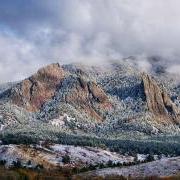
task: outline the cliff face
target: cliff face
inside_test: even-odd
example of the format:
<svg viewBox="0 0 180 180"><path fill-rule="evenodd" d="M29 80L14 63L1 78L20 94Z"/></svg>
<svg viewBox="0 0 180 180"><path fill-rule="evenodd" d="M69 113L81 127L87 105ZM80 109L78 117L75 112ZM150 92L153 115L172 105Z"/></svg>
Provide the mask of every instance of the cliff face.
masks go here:
<svg viewBox="0 0 180 180"><path fill-rule="evenodd" d="M180 111L178 106L180 94L178 89L168 82L168 86L172 91L173 97L175 103L171 100L170 96L166 93L165 88L161 88L153 78L146 74L140 74L136 69L130 68L125 69L124 61L121 68L121 64L115 64L112 69L102 70L98 75L96 68L86 67L76 67L75 65L61 66L58 64L53 64L46 66L30 77L4 90L0 94L0 107L2 118L0 116L0 127L7 127L6 124L15 122L19 123L25 116L27 119L41 120L51 126L51 120L60 118L66 114L70 120L59 128L66 128L72 130L82 131L91 133L104 134L108 133L114 137L116 132L120 134L121 130L127 132L131 131L136 132L154 133L159 132L175 133L179 131L180 117ZM4 118L4 114L11 112L13 118ZM167 81L157 80L166 86ZM6 108L5 113L3 111L4 107ZM96 126L97 121L100 125ZM29 112L33 112L35 114L27 113Z"/></svg>
<svg viewBox="0 0 180 180"><path fill-rule="evenodd" d="M144 73L142 76L145 94L146 95L146 99L149 110L155 115L155 119L160 122L164 124L174 123L179 124L180 124L180 111L177 107L172 101L168 94L167 95L166 91L161 89L158 85L156 81L148 75Z"/></svg>
<svg viewBox="0 0 180 180"><path fill-rule="evenodd" d="M65 74L64 70L58 65L60 64L52 64L48 66L39 70L37 73L30 77L31 78L26 79L16 86L17 87L12 88L10 98L11 96L12 103L24 108L29 111L35 112L36 111L42 106L42 104L53 97L58 85L61 83L64 78Z"/></svg>
<svg viewBox="0 0 180 180"><path fill-rule="evenodd" d="M76 77L72 80L70 76L69 79L70 77L69 83L71 87L72 88L66 87L65 91L66 93L66 95L64 97L64 101L67 103L72 105L81 111L83 111L89 116L99 121L102 121L103 119L102 114L97 110L99 109L103 111L107 111L112 108L111 102L110 102L108 97L105 93L101 88L101 87L96 84L96 82L90 81L85 80L82 76L78 76L80 77ZM61 87L62 89L65 87Z"/></svg>
<svg viewBox="0 0 180 180"><path fill-rule="evenodd" d="M55 96L59 94L63 94L61 100L65 103L73 105L76 109L80 111L84 111L88 116L98 121L102 121L103 119L102 114L99 113L99 109L106 111L111 108L111 104L109 101L108 97L102 89L94 81L90 81L85 78L81 75L72 74L68 72L61 67L57 64L52 64L48 66L41 69L35 74L18 84L10 90L9 100L14 104L27 110L31 112L35 112L39 111L44 103L50 100Z"/></svg>

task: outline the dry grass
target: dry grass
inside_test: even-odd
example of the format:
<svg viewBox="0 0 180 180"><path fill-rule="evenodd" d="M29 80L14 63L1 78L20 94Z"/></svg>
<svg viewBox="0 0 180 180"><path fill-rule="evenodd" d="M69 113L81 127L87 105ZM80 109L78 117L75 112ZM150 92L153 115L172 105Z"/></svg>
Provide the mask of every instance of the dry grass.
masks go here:
<svg viewBox="0 0 180 180"><path fill-rule="evenodd" d="M35 170L25 169L21 168L17 169L5 169L4 167L0 166L0 180L33 180L46 180L44 179L53 180L64 180L69 179L70 175L71 177L71 172L69 175L68 171L64 170L65 171L47 171L43 170L39 171Z"/></svg>

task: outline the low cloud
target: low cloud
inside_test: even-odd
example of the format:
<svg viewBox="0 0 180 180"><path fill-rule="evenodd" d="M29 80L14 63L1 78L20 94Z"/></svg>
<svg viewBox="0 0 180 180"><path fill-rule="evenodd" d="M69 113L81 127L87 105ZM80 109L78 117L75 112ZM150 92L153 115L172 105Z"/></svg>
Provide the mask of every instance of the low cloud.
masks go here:
<svg viewBox="0 0 180 180"><path fill-rule="evenodd" d="M168 64L168 72L179 72L179 69L174 67L179 67L180 63L179 56L180 58L180 13L179 9L180 3L178 0L132 0L68 0L13 0L0 1L0 82L18 80L28 76L37 70L40 66L54 62L67 63L79 61L86 62L102 62L107 59L121 59L128 56L135 56L139 57L136 62L141 69L150 71L152 64L147 61L147 57L156 55L161 57L162 64Z"/></svg>

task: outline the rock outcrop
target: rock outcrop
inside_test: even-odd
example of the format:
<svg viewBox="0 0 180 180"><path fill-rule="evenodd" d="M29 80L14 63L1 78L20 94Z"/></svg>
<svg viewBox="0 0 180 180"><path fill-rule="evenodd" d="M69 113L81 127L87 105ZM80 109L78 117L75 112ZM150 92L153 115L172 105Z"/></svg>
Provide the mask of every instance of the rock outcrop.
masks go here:
<svg viewBox="0 0 180 180"><path fill-rule="evenodd" d="M145 134L170 133L177 134L180 130L180 103L179 99L180 95L180 90L172 79L168 74L160 76L155 75L157 79L157 83L154 78L147 74L142 74L128 64L120 63L115 63L112 68L100 70L96 67L91 67L71 65L65 65L53 64L46 66L30 77L24 80L4 89L4 87L0 93L0 115L2 115L0 119L0 129L4 130L12 127L4 125L10 124L13 126L16 122L18 129L25 125L28 130L31 125L34 129L34 123L31 124L32 120L38 121L37 125L42 122L48 127L52 125L50 122L55 119L61 120L61 116L67 115L67 119L64 118L61 126L58 125L59 130L67 130L74 133L84 132L99 136L106 135L114 137L124 132L128 134L140 132ZM163 86L168 86L168 91L172 94L172 100ZM102 124L97 126L97 123ZM8 117L4 116L6 113Z"/></svg>
<svg viewBox="0 0 180 180"><path fill-rule="evenodd" d="M26 110L34 112L39 110L42 105L47 101L53 97L56 90L59 84L63 81L65 74L64 70L62 69L58 63L56 64L52 64L46 67L41 69L35 74L29 78L24 80L16 86L15 87L11 89L10 98L13 104L15 104L26 109Z"/></svg>
<svg viewBox="0 0 180 180"><path fill-rule="evenodd" d="M168 94L167 94L165 90L160 88L155 80L148 75L144 73L142 75L144 90L146 97L147 105L150 111L155 115L155 119L159 122L163 124L167 124L171 123L180 124L180 111L176 105L173 102Z"/></svg>
<svg viewBox="0 0 180 180"><path fill-rule="evenodd" d="M113 107L108 97L105 93L100 86L98 86L96 82L87 80L81 76L70 76L62 83L62 87L60 87L60 91L66 93L63 93L63 101L66 103L73 105L75 108L80 110L80 112L84 112L90 117L98 121L102 121L103 120L103 116L101 112L99 111L104 112L109 110ZM68 85L68 86L65 85L69 84Z"/></svg>
<svg viewBox="0 0 180 180"><path fill-rule="evenodd" d="M72 74L64 69L58 64L52 64L41 69L35 74L28 78L24 80L11 89L9 95L8 99L14 104L25 109L30 112L36 112L40 110L42 106L48 101L52 99L56 96L63 95L59 103L64 102L62 103L70 104L78 110L78 111L86 113L89 117L94 119L98 121L102 121L103 119L102 111L104 112L109 110L112 106L107 96L100 86L99 87L95 81L88 80L81 75Z"/></svg>

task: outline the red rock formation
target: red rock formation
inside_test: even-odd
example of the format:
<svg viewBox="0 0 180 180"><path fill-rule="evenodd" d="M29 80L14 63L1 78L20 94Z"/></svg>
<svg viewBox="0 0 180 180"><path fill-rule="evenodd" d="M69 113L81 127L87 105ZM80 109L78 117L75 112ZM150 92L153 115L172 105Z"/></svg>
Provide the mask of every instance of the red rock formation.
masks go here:
<svg viewBox="0 0 180 180"><path fill-rule="evenodd" d="M176 105L174 104L169 96L164 89L161 89L158 85L155 80L148 75L144 73L142 76L146 98L148 107L151 112L155 115L155 119L161 123L165 124L174 123L179 124L180 122L180 112Z"/></svg>
<svg viewBox="0 0 180 180"><path fill-rule="evenodd" d="M80 111L84 111L90 117L96 120L101 121L103 120L102 114L99 113L99 109L103 111L108 111L112 106L107 96L103 90L94 82L90 82L85 79L80 75L76 77L76 81L72 82L74 83L72 87L61 87L61 84L64 80L65 76L70 78L70 81L72 76L66 72L57 64L52 64L48 66L41 69L35 74L29 78L24 80L14 88L12 88L10 96L12 103L24 108L30 112L34 112L39 111L43 104L52 98L55 94L58 86L61 92L61 88L65 88L65 97L64 102L73 105L76 109Z"/></svg>
<svg viewBox="0 0 180 180"><path fill-rule="evenodd" d="M39 70L36 74L27 79L26 79L19 84L19 85L12 89L11 98L12 102L17 105L26 109L33 112L37 111L45 102L53 97L57 87L62 81L64 79L65 73L63 69L58 65L60 64L52 64L48 66Z"/></svg>
<svg viewBox="0 0 180 180"><path fill-rule="evenodd" d="M78 78L79 83L76 84L75 88L71 89L69 93L67 94L65 98L66 103L72 104L76 107L79 108L89 115L91 117L95 119L95 120L102 121L103 119L102 115L96 110L99 109L100 109L104 111L107 111L112 108L112 105L109 100L107 96L103 90L94 82L88 82L86 81L81 77Z"/></svg>

